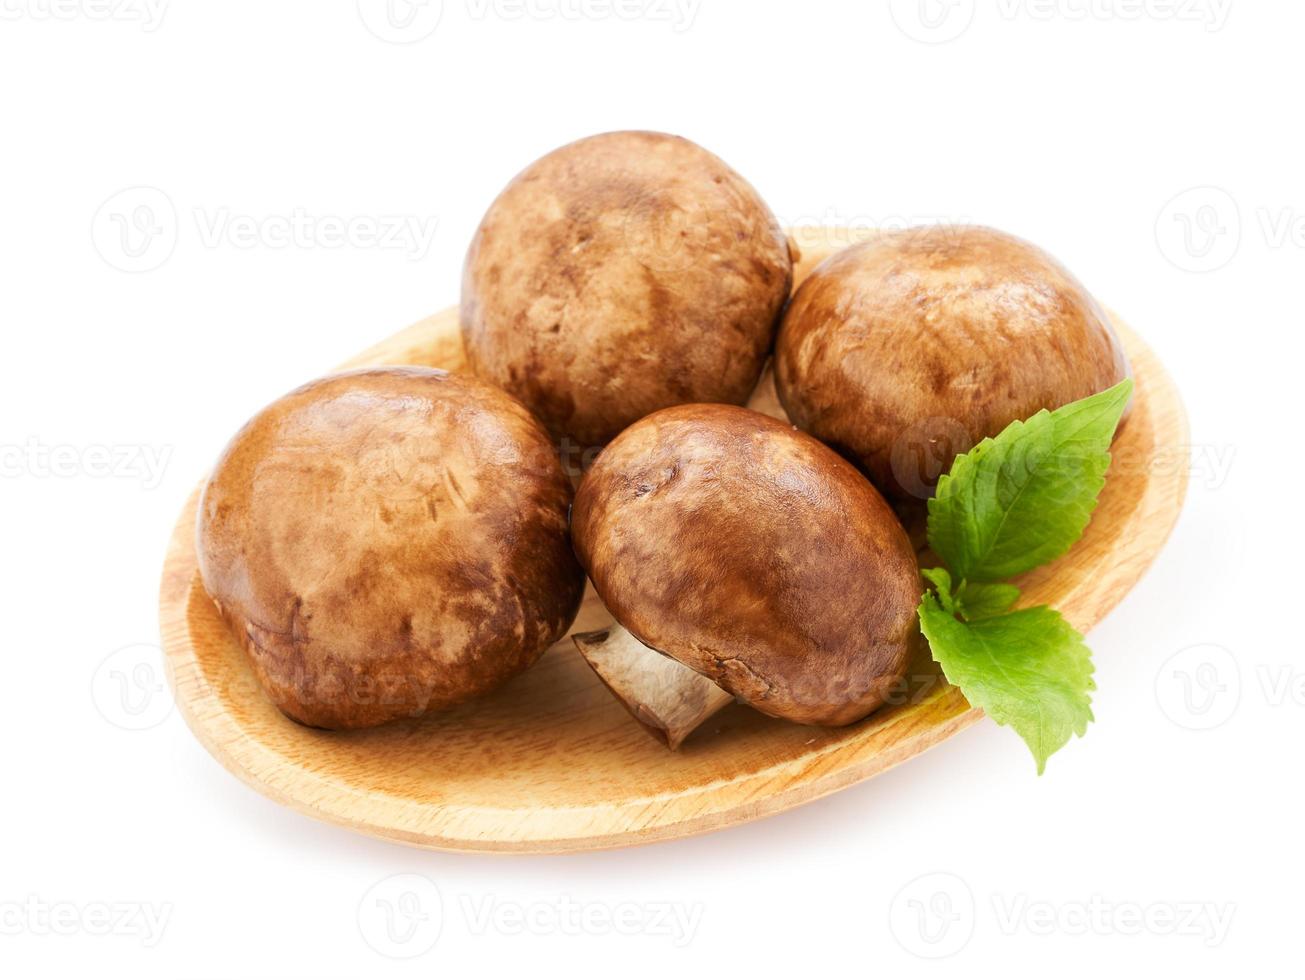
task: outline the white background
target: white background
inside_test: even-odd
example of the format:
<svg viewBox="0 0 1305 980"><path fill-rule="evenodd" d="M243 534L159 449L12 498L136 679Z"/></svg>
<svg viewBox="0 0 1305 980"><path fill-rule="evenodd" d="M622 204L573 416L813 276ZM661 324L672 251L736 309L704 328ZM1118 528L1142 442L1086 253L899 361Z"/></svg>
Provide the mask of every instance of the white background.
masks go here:
<svg viewBox="0 0 1305 980"><path fill-rule="evenodd" d="M408 32L387 26L384 2L181 2L147 8L133 0L0 0L0 368L0 550L6 651L0 681L0 972L7 976L211 977L559 975L665 976L668 971L918 977L957 967L1005 976L1277 974L1299 960L1303 685L1297 613L1301 276L1305 260L1301 65L1305 12L1299 4L1219 0L971 0L887 3L605 0L453 0L419 9ZM1018 738L986 722L885 776L787 814L709 837L619 852L560 858L493 858L420 852L370 840L299 817L247 789L208 756L158 692L156 586L167 536L184 500L234 429L262 404L407 323L457 301L461 255L482 211L507 179L536 156L576 137L615 128L661 128L701 141L746 175L784 220L874 223L975 220L1016 232L1050 249L1153 344L1185 393L1197 458L1187 511L1150 575L1090 637L1097 661L1096 724L1038 777ZM358 911L408 890L427 904L406 960L384 958L384 931ZM397 216L435 234L394 249L368 240L369 222ZM276 235L297 212L317 230L294 245ZM106 474L99 446L135 460L132 473ZM585 911L574 929L563 899Z"/></svg>

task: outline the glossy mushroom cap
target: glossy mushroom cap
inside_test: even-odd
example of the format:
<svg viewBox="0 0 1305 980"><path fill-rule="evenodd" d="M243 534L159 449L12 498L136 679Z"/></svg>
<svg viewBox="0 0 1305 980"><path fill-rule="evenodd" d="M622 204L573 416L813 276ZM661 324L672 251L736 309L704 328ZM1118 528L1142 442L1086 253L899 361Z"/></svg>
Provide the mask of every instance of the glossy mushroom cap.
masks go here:
<svg viewBox="0 0 1305 980"><path fill-rule="evenodd" d="M260 682L279 709L297 721L324 728L358 728L457 704L488 691L534 663L569 628L579 606L584 579L570 549L566 522L572 490L543 427L514 399L476 380L425 369L393 368L337 374L303 386L260 412L228 445L206 487L198 510L198 549L204 586L247 651Z"/></svg>
<svg viewBox="0 0 1305 980"><path fill-rule="evenodd" d="M621 625L645 644L676 659L764 713L800 723L838 725L858 720L879 705L906 671L917 629L915 612L921 589L914 553L898 520L877 492L854 467L814 439L781 422L746 409L719 405L688 405L657 412L627 429L602 452L581 483L573 509L572 530L576 552L605 604Z"/></svg>
<svg viewBox="0 0 1305 980"><path fill-rule="evenodd" d="M744 403L758 380L791 286L792 263L785 234L754 189L715 155L682 138L651 132L614 132L578 141L546 155L515 178L489 208L466 255L460 319L468 360L475 373L521 399L571 451L601 446L634 421L662 407L691 402Z"/></svg>
<svg viewBox="0 0 1305 980"><path fill-rule="evenodd" d="M786 312L776 346L775 374L778 397L794 423L860 464L879 488L894 498L927 497L955 457L1012 422L1099 392L1124 379L1130 371L1123 350L1103 310L1073 276L1043 251L1015 237L988 228L943 226L894 232L840 251L819 265L800 286Z"/></svg>

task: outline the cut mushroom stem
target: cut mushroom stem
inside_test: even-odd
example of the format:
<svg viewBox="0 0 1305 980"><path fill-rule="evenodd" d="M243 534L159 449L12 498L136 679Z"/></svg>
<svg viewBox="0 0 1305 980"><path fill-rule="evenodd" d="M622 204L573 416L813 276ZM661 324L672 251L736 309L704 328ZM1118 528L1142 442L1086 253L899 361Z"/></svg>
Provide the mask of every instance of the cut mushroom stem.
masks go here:
<svg viewBox="0 0 1305 980"><path fill-rule="evenodd" d="M641 642L623 627L615 623L607 629L571 636L579 651L591 668L641 725L674 751L685 738L706 720L734 700L733 696L704 676Z"/></svg>

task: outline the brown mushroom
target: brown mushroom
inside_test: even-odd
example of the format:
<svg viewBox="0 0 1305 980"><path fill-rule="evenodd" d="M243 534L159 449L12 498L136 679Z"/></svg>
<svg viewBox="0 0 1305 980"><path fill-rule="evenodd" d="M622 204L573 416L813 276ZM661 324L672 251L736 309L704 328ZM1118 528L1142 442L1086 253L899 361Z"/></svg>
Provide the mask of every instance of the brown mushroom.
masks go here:
<svg viewBox="0 0 1305 980"><path fill-rule="evenodd" d="M662 407L692 402L744 403L758 381L791 286L792 259L784 233L756 191L717 157L686 139L653 132L614 132L583 139L548 154L516 177L490 206L470 246L464 270L460 321L469 364L476 374L523 400L568 451L582 453L604 444L632 422Z"/></svg>
<svg viewBox="0 0 1305 980"><path fill-rule="evenodd" d="M707 716L735 697L769 715L805 724L841 725L857 721L880 705L904 675L918 634L915 611L921 591L914 551L892 511L869 482L838 454L787 424L741 407L690 404L662 410L629 427L601 453L580 484L571 516L576 554L617 624L611 630L575 637L583 656L636 717L673 747Z"/></svg>
<svg viewBox="0 0 1305 980"><path fill-rule="evenodd" d="M198 547L203 584L249 655L255 673L277 708L296 721L323 728L354 729L454 705L491 690L534 663L568 629L578 610L584 579L570 548L566 524L571 488L545 430L516 400L479 381L422 368L389 368L337 374L303 386L260 412L227 446L204 490L198 517Z"/></svg>
<svg viewBox="0 0 1305 980"><path fill-rule="evenodd" d="M1105 313L1074 277L1046 253L1023 240L985 227L942 226L893 232L840 251L818 266L798 289L784 317L776 347L775 377L778 396L792 421L858 463L881 490L896 500L928 497L954 459L985 437L996 435L1011 422L1102 391L1129 375L1126 357Z"/></svg>

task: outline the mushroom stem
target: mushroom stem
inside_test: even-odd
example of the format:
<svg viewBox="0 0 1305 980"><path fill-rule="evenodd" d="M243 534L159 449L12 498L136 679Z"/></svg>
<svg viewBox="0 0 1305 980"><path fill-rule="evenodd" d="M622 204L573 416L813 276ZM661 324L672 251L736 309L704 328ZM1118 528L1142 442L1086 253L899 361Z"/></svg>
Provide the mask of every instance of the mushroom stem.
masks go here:
<svg viewBox="0 0 1305 980"><path fill-rule="evenodd" d="M571 636L578 650L596 674L641 725L671 749L677 749L687 736L708 718L733 701L734 697L707 678L672 658L644 644L618 623L606 629Z"/></svg>

